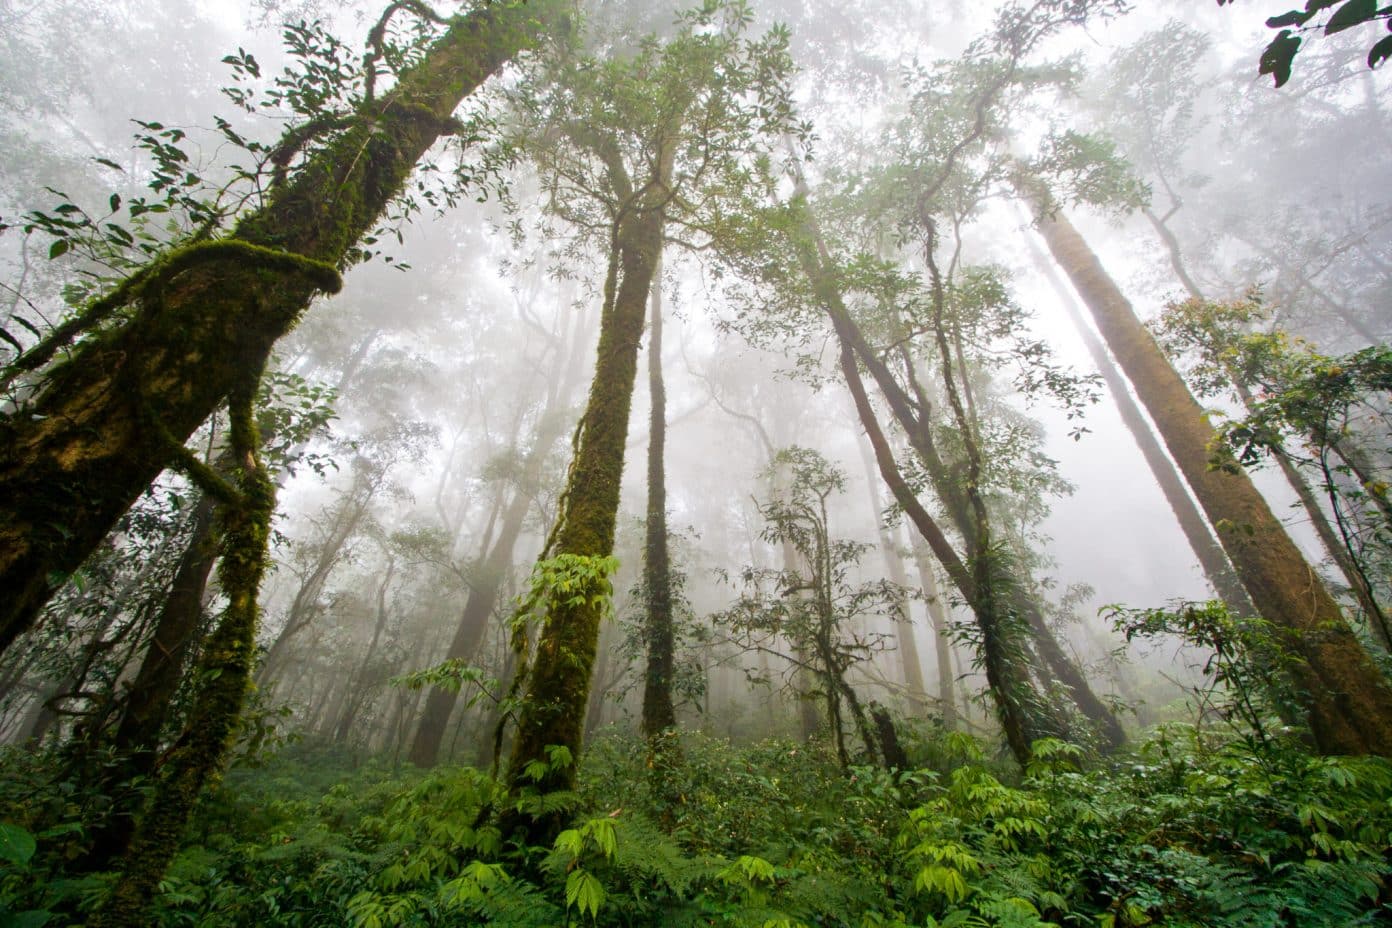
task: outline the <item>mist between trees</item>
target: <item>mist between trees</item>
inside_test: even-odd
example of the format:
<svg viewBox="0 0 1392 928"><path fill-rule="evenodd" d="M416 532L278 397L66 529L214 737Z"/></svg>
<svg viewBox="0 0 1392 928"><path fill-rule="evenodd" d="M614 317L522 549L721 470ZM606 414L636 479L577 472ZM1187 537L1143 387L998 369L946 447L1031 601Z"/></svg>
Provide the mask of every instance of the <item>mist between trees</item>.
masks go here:
<svg viewBox="0 0 1392 928"><path fill-rule="evenodd" d="M16 925L1096 925L1357 925L1392 914L1392 660L1392 308L1385 10L1359 0L1319 0L1292 11L1197 1L1175 10L1117 0L804 4L787 0L706 0L699 4L499 0L455 7L417 3L94 4L60 0L43 6L0 5L0 340L0 920Z"/></svg>

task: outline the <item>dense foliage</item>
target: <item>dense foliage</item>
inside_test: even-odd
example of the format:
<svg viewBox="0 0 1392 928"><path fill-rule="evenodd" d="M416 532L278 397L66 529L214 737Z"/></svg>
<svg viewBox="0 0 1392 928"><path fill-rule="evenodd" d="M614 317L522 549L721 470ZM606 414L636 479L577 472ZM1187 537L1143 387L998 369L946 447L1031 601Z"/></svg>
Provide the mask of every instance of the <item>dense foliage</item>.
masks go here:
<svg viewBox="0 0 1392 928"><path fill-rule="evenodd" d="M359 767L329 749L296 744L264 766L241 766L204 802L156 900L152 925L248 926L555 925L1094 926L1377 925L1392 909L1387 890L1392 768L1383 760L1316 758L1288 743L1260 748L1211 728L1172 722L1125 754L1099 766L1058 741L1037 744L1034 764L1024 774L983 755L982 744L965 735L917 730L911 740L912 771L859 766L844 775L829 744L766 740L742 747L712 737L687 737L675 809L657 806L641 745L630 735L609 731L586 752L572 826L549 847L509 847L475 816L502 788L477 768L447 766L426 772L373 762ZM17 925L77 925L104 887L104 876L52 881L81 849L84 832L100 813L65 783L31 779L37 768L21 753L5 757L2 815L60 802L72 818L38 837L10 824L0 834L0 899Z"/></svg>

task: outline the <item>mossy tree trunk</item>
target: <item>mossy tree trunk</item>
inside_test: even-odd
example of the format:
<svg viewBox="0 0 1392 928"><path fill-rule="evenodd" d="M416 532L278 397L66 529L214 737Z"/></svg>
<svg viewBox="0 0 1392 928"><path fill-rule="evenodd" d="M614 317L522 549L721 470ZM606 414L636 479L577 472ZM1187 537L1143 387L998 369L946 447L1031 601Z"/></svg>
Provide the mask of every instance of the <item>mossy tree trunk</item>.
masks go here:
<svg viewBox="0 0 1392 928"><path fill-rule="evenodd" d="M219 505L222 543L219 582L228 602L216 628L206 642L197 667L197 692L184 729L160 768L151 799L117 865L118 877L110 894L91 922L93 928L135 928L149 924L147 909L168 864L178 848L185 825L205 785L217 777L234 740L255 657L258 592L267 557L267 547L275 494L270 478L255 457L256 431L251 406L255 392L254 384L236 391L231 399L234 485L221 487ZM203 487L206 493L213 490L211 482ZM204 480L221 479L206 473Z"/></svg>
<svg viewBox="0 0 1392 928"><path fill-rule="evenodd" d="M24 414L0 422L0 590L0 651L27 629L57 586L81 564L142 491L179 456L178 446L219 406L234 385L261 368L274 342L291 329L316 292L337 290L335 267L345 263L358 240L375 226L426 150L451 129L451 114L460 102L511 57L536 39L561 5L555 0L514 1L483 6L458 19L389 93L365 106L342 133L271 194L268 204L239 222L230 239L184 247L159 260L106 299L113 306L126 306L122 320L83 338L65 360L46 369Z"/></svg>
<svg viewBox="0 0 1392 928"><path fill-rule="evenodd" d="M609 299L602 316L596 366L562 506L558 513L554 547L548 554L604 559L612 555L633 388L648 299L661 249L664 219L660 207L638 203L621 219L615 231ZM531 790L542 794L574 788L575 763L550 763L549 747L564 747L574 760L578 756L604 604L586 596L582 602L550 602L525 679L525 694L506 774L511 794L518 798ZM502 819L506 831L521 826L534 838L545 838L559 827L559 820L510 812ZM544 776L528 776L529 765L545 764Z"/></svg>
<svg viewBox="0 0 1392 928"><path fill-rule="evenodd" d="M1341 611L1247 475L1238 465L1209 466L1215 433L1206 416L1085 241L1063 216L1045 218L1039 227L1052 253L1088 306L1108 346L1130 380L1211 522L1220 527L1219 537L1259 614L1282 633L1282 644L1293 658L1289 665L1319 750L1333 754L1392 754L1392 689L1353 635Z"/></svg>

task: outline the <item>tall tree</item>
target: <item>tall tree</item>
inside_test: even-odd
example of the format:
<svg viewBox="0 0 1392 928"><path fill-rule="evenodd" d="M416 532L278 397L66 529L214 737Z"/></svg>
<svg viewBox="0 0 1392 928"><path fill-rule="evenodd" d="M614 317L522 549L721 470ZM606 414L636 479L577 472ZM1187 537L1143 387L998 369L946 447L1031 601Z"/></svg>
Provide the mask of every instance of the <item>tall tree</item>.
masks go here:
<svg viewBox="0 0 1392 928"><path fill-rule="evenodd" d="M1235 615L1251 615L1253 610L1252 604L1200 510L1194 502L1173 463L1166 454L1130 393L1121 373L1099 339L1087 325L1076 303L1076 298L1059 277L1056 269L1035 241L1030 240L1031 255L1038 270L1045 275L1103 378L1124 424L1138 447L1212 588Z"/></svg>
<svg viewBox="0 0 1392 928"><path fill-rule="evenodd" d="M600 63L583 57L562 60L542 99L523 103L540 118L533 145L552 181L552 207L581 228L598 229L609 250L596 368L557 517L534 574L528 606L542 621L534 653L514 684L525 692L507 773L514 804L503 820L509 830L520 825L533 837L546 838L560 821L525 802L526 796L569 789L573 785L601 618L607 608L615 526L631 402L644 319L669 219L697 236L714 224L731 197L757 181L755 161L760 137L789 129L791 108L785 83L791 64L786 53L786 32L776 28L755 41L743 37L751 15L743 2L713 4L683 15L678 33L664 42L646 38L632 55Z"/></svg>
<svg viewBox="0 0 1392 928"><path fill-rule="evenodd" d="M647 661L644 679L642 731L654 746L664 731L676 725L672 693L674 665L674 633L666 500L665 448L666 436L666 396L662 368L662 306L659 265L658 284L652 288L648 352L649 389L651 404L647 469L647 504L644 553L644 590L646 598L645 640Z"/></svg>
<svg viewBox="0 0 1392 928"><path fill-rule="evenodd" d="M1056 212L1043 218L1039 228L1050 250L1092 313L1098 329L1132 384L1212 523L1220 527L1219 537L1260 615L1280 630L1282 646L1296 659L1287 664L1296 684L1318 747L1327 754L1389 754L1392 750L1392 688L1358 643L1339 608L1244 471L1230 461L1228 466L1210 467L1210 447L1216 435L1208 419L1091 249L1066 218Z"/></svg>

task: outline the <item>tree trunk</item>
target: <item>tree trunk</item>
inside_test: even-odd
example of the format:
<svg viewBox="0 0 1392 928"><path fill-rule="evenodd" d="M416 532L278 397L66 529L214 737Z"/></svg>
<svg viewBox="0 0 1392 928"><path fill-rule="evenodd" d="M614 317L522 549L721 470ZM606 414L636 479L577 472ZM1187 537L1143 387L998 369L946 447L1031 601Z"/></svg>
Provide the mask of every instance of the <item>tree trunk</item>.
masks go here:
<svg viewBox="0 0 1392 928"><path fill-rule="evenodd" d="M898 610L894 618L895 632L901 667L911 709L919 715L926 709L926 692L921 661L909 611L907 596L900 596ZM908 590L908 581L904 561L896 543L897 526L894 532L884 525L873 452L862 439L858 443L865 472L871 510L876 522L881 553L889 579L902 590Z"/></svg>
<svg viewBox="0 0 1392 928"><path fill-rule="evenodd" d="M1125 425L1143 456L1199 563L1211 587L1234 615L1252 615L1256 611L1199 509L1191 497L1173 463L1166 454L1130 393L1123 378L1105 347L1082 317L1073 294L1059 277L1055 268L1031 238L1031 253L1037 267L1049 281L1100 373Z"/></svg>
<svg viewBox="0 0 1392 928"><path fill-rule="evenodd" d="M619 223L606 297L612 300L602 315L596 367L563 502L558 511L554 550L542 554L596 558L612 555L631 404L646 308L662 245L663 217L660 207L639 203ZM551 602L525 680L526 692L508 765L508 789L515 799L534 789L542 793L574 788L575 764L548 764L545 775L535 781L527 776L528 764L549 762L548 746L564 747L578 759L603 606L594 596L583 596L580 602ZM533 837L547 837L559 827L559 819L509 812L502 818L505 832L521 825ZM665 190L668 177L654 179Z"/></svg>
<svg viewBox="0 0 1392 928"><path fill-rule="evenodd" d="M426 150L448 130L455 106L512 56L535 40L560 5L552 0L485 5L458 19L391 91L356 115L348 128L271 194L268 204L240 221L230 239L177 248L90 309L111 314L126 304L127 320L83 339L65 360L46 369L24 414L0 423L0 589L7 591L0 609L0 651L27 629L61 580L76 570L137 497L167 467L179 460L180 446L238 383L262 368L273 343L293 326L315 293L339 288L335 266L347 261L356 242L373 228Z"/></svg>
<svg viewBox="0 0 1392 928"><path fill-rule="evenodd" d="M660 260L654 274L658 282L652 289L649 332L648 367L651 408L647 468L648 487L644 568L644 587L647 595L645 639L647 663L645 672L642 714L642 731L652 745L662 733L676 724L672 693L674 658L674 640L665 484L665 389L662 371L662 310Z"/></svg>
<svg viewBox="0 0 1392 928"><path fill-rule="evenodd" d="M1330 754L1392 753L1392 689L1360 646L1338 607L1244 471L1235 464L1211 469L1209 461L1214 432L1204 413L1135 315L1130 305L1078 233L1061 215L1041 222L1041 231L1052 253L1090 309L1113 354L1132 383L1211 522L1220 527L1219 537L1259 613L1282 633L1282 644L1296 660L1289 663L1319 749Z"/></svg>

